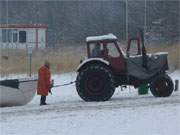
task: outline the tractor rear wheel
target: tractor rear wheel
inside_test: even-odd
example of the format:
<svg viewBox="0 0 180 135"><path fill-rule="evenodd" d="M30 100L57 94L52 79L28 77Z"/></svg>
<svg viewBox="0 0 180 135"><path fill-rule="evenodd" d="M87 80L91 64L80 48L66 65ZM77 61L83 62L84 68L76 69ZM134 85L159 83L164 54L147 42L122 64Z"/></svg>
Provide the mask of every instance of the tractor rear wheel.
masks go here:
<svg viewBox="0 0 180 135"><path fill-rule="evenodd" d="M151 82L150 87L151 93L156 97L167 97L171 95L174 89L174 85L172 80L169 76L165 74L166 75L161 75L156 78L156 79Z"/></svg>
<svg viewBox="0 0 180 135"><path fill-rule="evenodd" d="M114 79L111 71L106 67L100 64L95 64L97 65L91 65L81 70L78 75L76 81L76 87L78 94L83 100L88 101L105 101L110 99L114 93L115 89L114 83Z"/></svg>

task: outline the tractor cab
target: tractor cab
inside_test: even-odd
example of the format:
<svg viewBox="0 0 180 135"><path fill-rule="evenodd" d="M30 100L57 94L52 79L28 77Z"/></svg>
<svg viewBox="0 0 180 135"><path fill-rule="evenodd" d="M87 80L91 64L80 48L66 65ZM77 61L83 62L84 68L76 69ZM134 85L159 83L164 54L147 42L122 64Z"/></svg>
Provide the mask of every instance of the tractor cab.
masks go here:
<svg viewBox="0 0 180 135"><path fill-rule="evenodd" d="M121 53L118 46L117 45L117 38L116 36L112 34L107 34L109 35L98 36L88 37L86 38L87 46L87 50L88 58L95 58L97 57L107 59L109 57L116 57L120 56L120 52Z"/></svg>
<svg viewBox="0 0 180 135"><path fill-rule="evenodd" d="M87 54L88 58L101 58L109 62L115 71L119 73L123 71L124 69L124 61L125 55L121 49L118 45L117 41L117 37L116 36L112 34L108 34L108 35L99 36L89 37L86 38L87 46Z"/></svg>
<svg viewBox="0 0 180 135"><path fill-rule="evenodd" d="M107 34L109 35L98 36L88 37L86 38L87 46L87 52L88 58L104 58L102 59L113 58L120 57L120 56L124 57L124 58L133 56L138 55L142 55L142 52L140 44L141 40L141 38L139 37L129 39L128 42L126 53L124 52L120 46L117 41L118 41L116 36L112 34ZM137 45L137 49L136 49L134 45Z"/></svg>

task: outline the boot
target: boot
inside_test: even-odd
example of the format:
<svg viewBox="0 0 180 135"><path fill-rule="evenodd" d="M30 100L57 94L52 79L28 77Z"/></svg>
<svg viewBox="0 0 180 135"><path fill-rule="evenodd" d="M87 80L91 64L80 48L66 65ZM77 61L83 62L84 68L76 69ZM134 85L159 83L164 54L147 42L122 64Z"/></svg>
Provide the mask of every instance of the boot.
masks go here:
<svg viewBox="0 0 180 135"><path fill-rule="evenodd" d="M46 100L46 96L41 96L40 103L40 105L47 105Z"/></svg>

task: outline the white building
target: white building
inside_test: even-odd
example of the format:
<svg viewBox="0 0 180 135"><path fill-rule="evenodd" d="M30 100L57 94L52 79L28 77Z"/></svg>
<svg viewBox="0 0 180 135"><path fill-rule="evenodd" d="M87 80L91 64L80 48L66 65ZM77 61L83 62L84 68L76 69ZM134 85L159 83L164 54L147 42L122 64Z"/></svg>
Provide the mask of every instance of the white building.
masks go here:
<svg viewBox="0 0 180 135"><path fill-rule="evenodd" d="M47 43L47 32L48 26L43 24L0 24L0 48L12 48L25 49L29 47L36 48L45 48L48 46Z"/></svg>

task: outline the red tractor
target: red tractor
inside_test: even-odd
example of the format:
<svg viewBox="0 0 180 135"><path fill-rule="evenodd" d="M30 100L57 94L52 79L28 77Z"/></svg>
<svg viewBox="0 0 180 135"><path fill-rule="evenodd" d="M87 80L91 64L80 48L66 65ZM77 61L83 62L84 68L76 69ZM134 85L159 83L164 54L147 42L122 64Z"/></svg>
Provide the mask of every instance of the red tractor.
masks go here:
<svg viewBox="0 0 180 135"><path fill-rule="evenodd" d="M167 97L171 95L174 89L174 85L172 79L165 73L168 69L168 64L167 59L168 53L147 54L144 44L143 32L142 31L140 38L136 39L138 44L138 48L137 55L133 56L129 55L130 43L129 41L126 53L125 54L119 45L117 37L112 34L105 35L101 36L88 37L86 38L87 46L87 59L83 60L80 64L77 69L78 75L76 79L76 88L79 95L83 100L88 101L105 101L110 99L114 93L116 87L130 85L136 88L143 84L148 84L148 86L155 97ZM141 40L141 46L139 45Z"/></svg>

